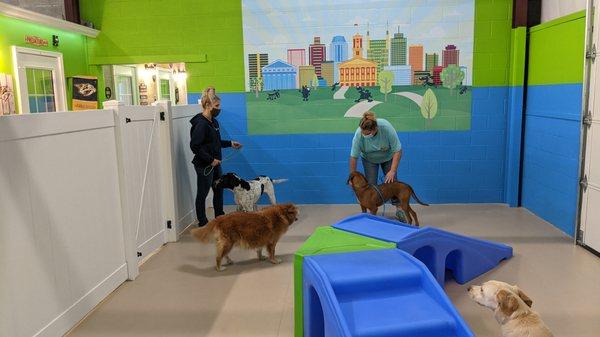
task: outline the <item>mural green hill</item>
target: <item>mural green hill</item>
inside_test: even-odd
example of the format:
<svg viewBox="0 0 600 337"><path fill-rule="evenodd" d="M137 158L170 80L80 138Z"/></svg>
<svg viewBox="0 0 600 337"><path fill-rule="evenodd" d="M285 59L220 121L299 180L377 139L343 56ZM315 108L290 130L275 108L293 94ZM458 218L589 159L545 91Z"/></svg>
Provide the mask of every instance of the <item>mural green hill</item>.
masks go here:
<svg viewBox="0 0 600 337"><path fill-rule="evenodd" d="M356 104L359 94L355 88L349 88L345 95L346 99L333 99L334 92L328 87L320 87L311 91L308 101L303 101L301 93L297 89L279 90L279 98L268 100L268 92L262 92L256 97L254 92L246 93L248 117L248 128L249 134L303 134L326 133L345 133L354 132L357 126L358 121L357 117L344 117L348 110ZM462 95L457 89L451 90L443 87L431 88L436 97L438 106L437 113L434 118L430 121L423 117L420 106L412 100L396 93L403 92L413 93L423 96L428 88L420 86L393 86L385 102L385 96L378 87L366 88L371 92L373 101L381 102L370 109L379 117L389 120L397 131L470 130L471 104L471 86Z"/></svg>

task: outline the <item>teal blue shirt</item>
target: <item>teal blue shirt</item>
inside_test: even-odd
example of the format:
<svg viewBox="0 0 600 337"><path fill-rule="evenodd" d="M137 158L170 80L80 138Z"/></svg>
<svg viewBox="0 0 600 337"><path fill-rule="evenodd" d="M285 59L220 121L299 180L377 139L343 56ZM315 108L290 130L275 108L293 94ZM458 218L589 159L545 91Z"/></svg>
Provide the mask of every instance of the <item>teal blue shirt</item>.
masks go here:
<svg viewBox="0 0 600 337"><path fill-rule="evenodd" d="M401 144L397 133L391 124L386 119L377 118L378 131L377 134L371 138L365 138L362 134L360 128L357 128L352 142L351 157L357 158L360 156L369 162L378 164L383 163L392 159L393 155L401 150Z"/></svg>

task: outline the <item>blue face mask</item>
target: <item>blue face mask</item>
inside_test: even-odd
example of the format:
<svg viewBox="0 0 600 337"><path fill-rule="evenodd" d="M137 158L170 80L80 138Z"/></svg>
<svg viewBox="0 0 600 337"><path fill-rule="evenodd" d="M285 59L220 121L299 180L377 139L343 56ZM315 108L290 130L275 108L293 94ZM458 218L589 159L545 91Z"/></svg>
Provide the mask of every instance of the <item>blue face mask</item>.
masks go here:
<svg viewBox="0 0 600 337"><path fill-rule="evenodd" d="M363 135L363 137L368 139L373 138L374 135L372 134L368 134L370 135Z"/></svg>

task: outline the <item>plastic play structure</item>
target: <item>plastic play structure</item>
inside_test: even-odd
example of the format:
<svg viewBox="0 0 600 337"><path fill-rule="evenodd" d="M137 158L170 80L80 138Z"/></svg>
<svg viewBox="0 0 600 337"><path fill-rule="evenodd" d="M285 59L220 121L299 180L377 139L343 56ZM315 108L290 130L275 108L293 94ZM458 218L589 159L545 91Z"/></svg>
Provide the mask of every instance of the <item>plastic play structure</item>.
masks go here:
<svg viewBox="0 0 600 337"><path fill-rule="evenodd" d="M401 336L422 337L474 336L443 291L444 281L451 276L461 285L497 266L500 261L512 257L512 248L506 245L472 238L429 227L417 228L395 221L367 214L359 214L342 220L330 227L319 227L298 251L295 258L295 337Z"/></svg>

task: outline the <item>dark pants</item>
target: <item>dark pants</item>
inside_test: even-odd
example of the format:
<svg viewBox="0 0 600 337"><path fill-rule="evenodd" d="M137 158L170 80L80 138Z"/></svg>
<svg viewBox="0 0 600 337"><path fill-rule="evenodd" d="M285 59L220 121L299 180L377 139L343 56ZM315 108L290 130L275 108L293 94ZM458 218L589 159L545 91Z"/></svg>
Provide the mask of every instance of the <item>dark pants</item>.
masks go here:
<svg viewBox="0 0 600 337"><path fill-rule="evenodd" d="M205 167L194 166L197 176L197 193L195 203L196 213L198 221L198 226L204 226L207 222L205 201L214 181L221 177L222 173L221 166L215 167L209 175L205 175ZM223 207L223 190L219 189L213 188L213 204L215 215L215 217L224 214Z"/></svg>
<svg viewBox="0 0 600 337"><path fill-rule="evenodd" d="M362 162L363 166L368 183L374 185L378 185L378 173L380 166L384 176L388 173L391 168L392 164L392 160L382 163L378 164L367 161L363 157Z"/></svg>

